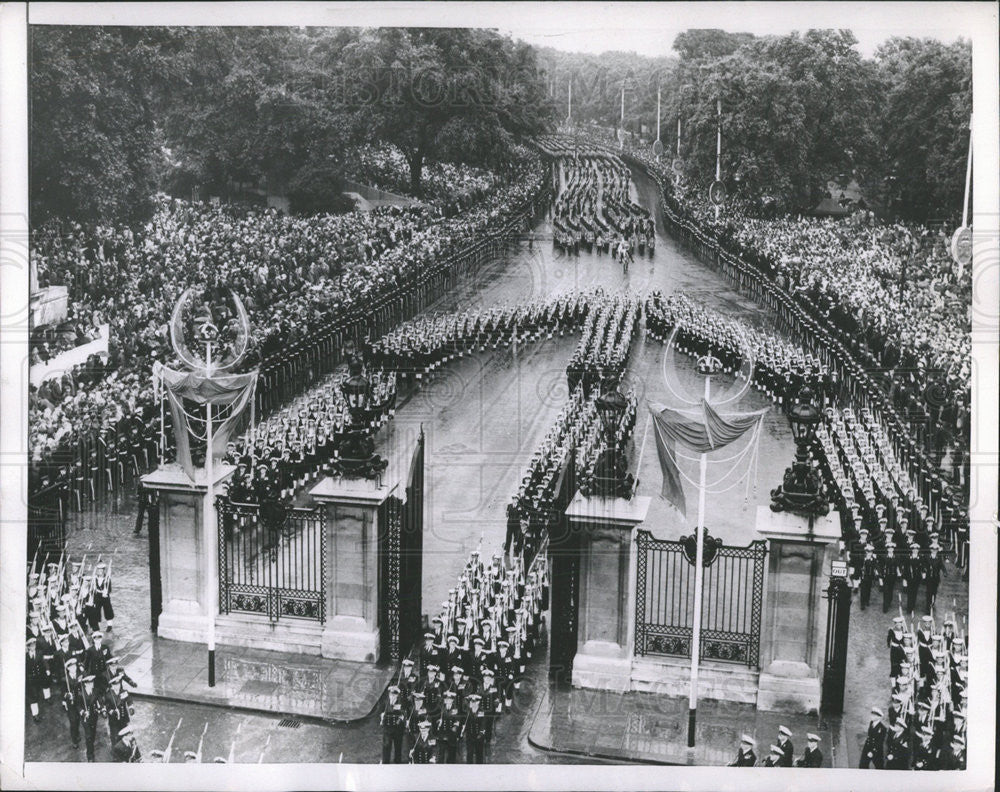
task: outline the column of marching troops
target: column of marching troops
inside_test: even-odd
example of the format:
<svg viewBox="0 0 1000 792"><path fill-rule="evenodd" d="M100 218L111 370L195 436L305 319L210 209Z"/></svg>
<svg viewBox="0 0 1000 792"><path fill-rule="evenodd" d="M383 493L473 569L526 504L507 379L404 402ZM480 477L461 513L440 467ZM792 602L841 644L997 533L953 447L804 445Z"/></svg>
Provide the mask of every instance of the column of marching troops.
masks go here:
<svg viewBox="0 0 1000 792"><path fill-rule="evenodd" d="M25 678L27 703L34 722L39 724L49 709L62 709L68 721L68 734L73 750L78 749L82 732L88 762L94 761L100 719L105 719L108 739L114 761L137 762L142 758L129 722L134 712L125 684L135 687L135 682L119 667L120 659L114 656L106 643L102 623L109 634L114 628L114 610L112 604L111 562L105 563L99 559L88 569L85 555L79 562L64 556L57 562L34 559L28 573L27 587L29 612L27 616Z"/></svg>
<svg viewBox="0 0 1000 792"><path fill-rule="evenodd" d="M485 563L474 549L458 581L424 635L423 645L402 660L399 674L387 693L387 700L380 716L383 763L458 763L463 757L466 763L482 763L503 714L510 711L528 661L543 644L544 612L548 607L549 581L544 551L539 553L526 572L523 554L511 557L509 565L506 554L495 553L489 563Z"/></svg>
<svg viewBox="0 0 1000 792"><path fill-rule="evenodd" d="M674 294L669 299L655 293L646 303L647 331L664 342L677 329L674 341L683 352L697 356L711 352L724 361L727 371L737 372L747 346L757 355L752 384L780 403L792 403L803 386L811 387L825 406L813 453L842 519L842 550L847 550L851 587L858 591L861 609L867 608L874 585L882 590L884 613L891 608L895 591L899 610L888 635L892 697L888 720L880 707L873 707L860 766L893 769L961 769L965 761L965 708L968 659L965 638L956 634L955 616L945 620L939 633L934 631L933 611L945 566L941 537L952 550L957 569L968 568L968 524L954 500L943 500L940 490L924 487L925 501L906 468L899 462L886 429L871 410L833 407L838 395L836 379L814 359L774 336L760 333ZM918 630L905 631L904 604L912 619L923 587L925 614ZM752 766L756 761L751 737L744 735L736 766ZM772 747L765 764L788 760L779 743Z"/></svg>
<svg viewBox="0 0 1000 792"><path fill-rule="evenodd" d="M879 706L872 707L860 764L860 768L932 770L959 770L965 768L968 658L967 636L958 630L953 614L938 625L930 614L922 616L916 629L900 615L894 616L885 641L889 652L891 698L887 716Z"/></svg>
<svg viewBox="0 0 1000 792"><path fill-rule="evenodd" d="M261 386L256 399L261 412L273 410L294 397L318 377L329 373L341 362L343 349L351 342L357 343L366 336L377 337L393 327L398 327L452 287L457 279L474 273L482 263L494 259L505 250L529 220L550 199L547 190L540 186L532 198L513 212L514 218L503 226L486 232L455 254L423 269L413 280L379 295L373 305L357 304L322 330L283 347L265 361L260 369Z"/></svg>
<svg viewBox="0 0 1000 792"><path fill-rule="evenodd" d="M635 253L653 255L655 248L655 224L648 210L632 201L630 195L631 175L624 163L616 156L588 149L581 155L578 149L571 153L563 149L554 153L554 167L566 169L566 185L556 199L552 221L554 246L558 249L578 253L582 245L590 252L610 252L617 261L633 260Z"/></svg>
<svg viewBox="0 0 1000 792"><path fill-rule="evenodd" d="M468 309L462 312L417 318L404 323L394 330L367 344L366 356L374 368L397 372L409 381L418 380L454 359L479 351L493 350L540 339L543 334L550 338L557 334L561 336L579 329L591 308L591 292L572 291L548 298L531 300L513 304L501 304L481 309Z"/></svg>
<svg viewBox="0 0 1000 792"><path fill-rule="evenodd" d="M859 761L859 769L920 770L965 770L968 656L965 636L957 632L954 617L946 618L938 631L932 615L923 616L916 631L900 616L894 617L887 636L890 664L891 699L887 713L879 706L872 706ZM759 765L767 767L821 767L823 758L817 734L807 733L807 748L802 758L793 762L792 732L780 725L777 742L770 745L767 756ZM748 733L741 736L738 753L729 766L744 767L758 766L755 741Z"/></svg>
<svg viewBox="0 0 1000 792"><path fill-rule="evenodd" d="M620 381L639 325L641 306L634 297L606 293L600 288L584 291L573 291L543 299L412 320L368 345L367 354L374 367L399 374L408 381L418 381L458 357L580 331L582 336L567 366L567 381L570 398L534 455L517 493L508 507L506 549L530 554L553 521L552 508L558 475L572 448L576 450L578 484L585 490L592 479L605 442L594 404L601 388ZM630 391L625 394L628 405L616 428L616 442L622 448L634 430L637 408L636 395Z"/></svg>
<svg viewBox="0 0 1000 792"><path fill-rule="evenodd" d="M692 222L682 218L683 211L668 190L664 189L665 217L681 237L697 243L706 261L716 264L737 290L750 296L776 316L778 329L799 340L836 381L838 395L857 409L868 408L884 426L894 451L909 471L922 499L938 498L960 518L956 488L969 483L959 464L952 475L945 474L931 458L935 448L935 433L927 430L951 411L946 400L927 398L924 393L938 386L926 373L902 360L894 366L884 365L875 358L857 333L848 332L830 319L830 310L818 307L805 295L792 295L777 281L766 260L742 251L733 240L715 238L704 233ZM876 381L875 372L880 374L882 382Z"/></svg>

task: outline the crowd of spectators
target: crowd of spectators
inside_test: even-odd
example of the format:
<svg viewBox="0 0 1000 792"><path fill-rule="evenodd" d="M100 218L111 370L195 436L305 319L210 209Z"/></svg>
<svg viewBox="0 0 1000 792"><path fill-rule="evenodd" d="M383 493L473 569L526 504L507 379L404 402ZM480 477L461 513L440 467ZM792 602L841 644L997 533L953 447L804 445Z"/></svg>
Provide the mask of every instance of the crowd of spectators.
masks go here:
<svg viewBox="0 0 1000 792"><path fill-rule="evenodd" d="M491 171L466 164L440 161L426 163L421 172L421 196L413 196L440 207L449 215L482 199L498 186L501 180L499 175ZM394 145L386 143L359 146L346 153L344 158L347 178L384 191L412 195L410 165L402 151Z"/></svg>
<svg viewBox="0 0 1000 792"><path fill-rule="evenodd" d="M300 378L309 372L287 362L338 329L338 338L362 337L374 328L376 333L420 308L427 296L442 289L444 275L462 262L463 253L516 224L518 232L545 184L538 158L526 157L485 197L460 214L447 218L438 206L384 207L368 212L292 217L273 209L218 206L159 197L154 215L143 227L83 227L75 223L50 223L33 231L31 253L40 284L66 284L75 312L99 316L111 326L108 357L96 356L58 377L58 388L46 383L29 393L29 454L33 483L60 481L67 487L81 475L79 491L93 493L122 483L121 460L104 482L95 485L93 478L110 466L96 457L99 446L115 446L135 428L159 419L151 372L152 363L172 359L168 328L170 312L183 291L192 285L208 298L221 297L230 289L243 300L252 323L249 363L261 366L263 388L277 389L280 379Z"/></svg>

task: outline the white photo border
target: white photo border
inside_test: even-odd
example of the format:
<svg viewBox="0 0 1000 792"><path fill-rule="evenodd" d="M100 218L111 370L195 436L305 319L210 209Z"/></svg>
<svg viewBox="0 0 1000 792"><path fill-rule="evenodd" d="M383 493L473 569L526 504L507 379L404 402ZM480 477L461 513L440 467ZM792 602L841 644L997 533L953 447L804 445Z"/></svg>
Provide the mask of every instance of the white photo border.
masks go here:
<svg viewBox="0 0 1000 792"><path fill-rule="evenodd" d="M793 19L797 28L854 26L889 37L896 19L926 18L928 30L959 31L973 43L974 193L972 464L970 599L970 680L968 769L962 773L837 770L787 770L780 776L782 788L845 790L878 785L880 790L970 790L994 787L996 678L998 382L1000 279L1000 205L998 195L998 7L989 3L902 2L882 3L835 2L603 3L369 3L96 3L0 4L0 357L0 755L0 787L7 789L389 789L710 789L773 790L776 776L767 770L700 767L506 765L394 767L371 765L161 765L154 771L144 765L23 763L23 683L24 557L26 541L28 332L27 213L28 209L27 24L94 25L195 25L438 26L510 29L513 16L520 28L549 31L588 30L663 32L665 53L678 30L712 26L738 31L751 26L748 20L781 19L784 30Z"/></svg>

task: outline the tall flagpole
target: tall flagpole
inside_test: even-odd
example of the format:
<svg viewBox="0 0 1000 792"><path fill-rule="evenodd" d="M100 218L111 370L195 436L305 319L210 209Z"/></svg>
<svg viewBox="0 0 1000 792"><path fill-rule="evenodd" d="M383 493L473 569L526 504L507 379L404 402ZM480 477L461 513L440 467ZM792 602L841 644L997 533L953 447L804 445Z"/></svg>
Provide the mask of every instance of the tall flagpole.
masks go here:
<svg viewBox="0 0 1000 792"><path fill-rule="evenodd" d="M620 149L623 149L624 145L624 133L625 135L624 127L625 107L624 103L625 85L623 80L621 95L621 109L620 132Z"/></svg>
<svg viewBox="0 0 1000 792"><path fill-rule="evenodd" d="M967 229L967 225L969 202L969 196L972 173L972 159L973 153L972 149L973 137L973 117L970 113L970 132L968 153L967 160L967 170L963 204L962 227ZM964 266L959 260L958 265L957 280L960 281L964 273Z"/></svg>
<svg viewBox="0 0 1000 792"><path fill-rule="evenodd" d="M660 142L661 107L661 91L658 86L657 99L657 135L656 140Z"/></svg>
<svg viewBox="0 0 1000 792"><path fill-rule="evenodd" d="M679 162L681 150L681 118L678 114L677 123L676 158ZM680 173L675 168L674 179L675 184L679 184L680 178Z"/></svg>
<svg viewBox="0 0 1000 792"><path fill-rule="evenodd" d="M970 138L967 161L967 170L964 197L963 206L962 227L967 227L967 222L969 199L969 195L972 172L972 153L973 131L973 117L970 113Z"/></svg>
<svg viewBox="0 0 1000 792"><path fill-rule="evenodd" d="M692 635L688 730L688 749L694 748L695 744L696 717L698 694L698 679L700 650L704 569L704 544L707 453L701 453L700 458L698 514L696 528L695 585L694 600L695 608ZM707 372L705 380L704 399L706 403L710 403L711 377L716 372L720 362L709 354L699 360L699 368L703 368Z"/></svg>
<svg viewBox="0 0 1000 792"><path fill-rule="evenodd" d="M207 501L203 509L203 533L207 564L205 601L208 612L208 687L215 687L215 615L218 609L215 600L218 585L214 578L217 574L216 543L214 527L215 519L213 459L212 402L206 401L206 449L205 466L207 481ZM206 344L206 372L210 377L212 365L212 343L209 339Z"/></svg>
<svg viewBox="0 0 1000 792"><path fill-rule="evenodd" d="M716 165L715 180L720 182L721 172L721 98L717 98L717 150ZM720 206L715 203L715 219L718 220L720 211Z"/></svg>

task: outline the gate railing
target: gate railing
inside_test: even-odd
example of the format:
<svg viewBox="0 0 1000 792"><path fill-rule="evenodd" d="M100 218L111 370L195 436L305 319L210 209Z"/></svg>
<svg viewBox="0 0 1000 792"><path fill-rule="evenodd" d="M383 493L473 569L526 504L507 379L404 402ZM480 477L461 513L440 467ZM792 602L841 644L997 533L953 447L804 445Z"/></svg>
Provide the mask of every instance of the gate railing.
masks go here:
<svg viewBox="0 0 1000 792"><path fill-rule="evenodd" d="M217 504L219 555L219 599L220 613L242 612L267 616L273 622L283 618L294 618L325 622L326 546L325 509L287 508L279 504L247 504L230 502L227 498L218 498Z"/></svg>
<svg viewBox="0 0 1000 792"><path fill-rule="evenodd" d="M758 668L762 611L766 541L758 540L745 547L720 546L705 571L703 582L700 658L744 664L753 668ZM636 533L637 549L637 568L635 650L636 655L660 655L690 657L693 638L695 569L685 553L683 542L656 539L647 531L639 529Z"/></svg>
<svg viewBox="0 0 1000 792"><path fill-rule="evenodd" d="M843 714L844 688L846 679L847 649L851 603L851 590L846 580L842 578L832 578L828 588L824 595L828 602L828 612L822 685L821 710L826 713L838 715Z"/></svg>
<svg viewBox="0 0 1000 792"><path fill-rule="evenodd" d="M404 639L402 627L404 621L401 617L401 597L400 592L402 585L403 502L397 496L390 496L379 506L379 561L380 565L379 580L381 660L399 661L410 647L403 648Z"/></svg>

